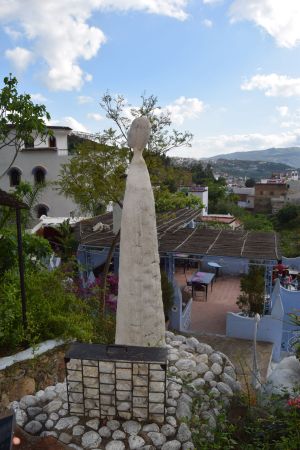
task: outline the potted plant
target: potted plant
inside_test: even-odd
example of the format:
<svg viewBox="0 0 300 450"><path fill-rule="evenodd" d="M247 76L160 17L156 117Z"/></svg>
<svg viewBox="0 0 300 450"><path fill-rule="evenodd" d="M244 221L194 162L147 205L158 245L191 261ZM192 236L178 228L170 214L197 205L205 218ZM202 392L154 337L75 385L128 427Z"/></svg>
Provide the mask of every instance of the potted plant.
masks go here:
<svg viewBox="0 0 300 450"><path fill-rule="evenodd" d="M263 314L264 306L264 295L265 289L264 272L262 268L257 266L250 266L248 274L242 276L240 282L241 292L236 303L242 311L243 314L252 317L256 314Z"/></svg>

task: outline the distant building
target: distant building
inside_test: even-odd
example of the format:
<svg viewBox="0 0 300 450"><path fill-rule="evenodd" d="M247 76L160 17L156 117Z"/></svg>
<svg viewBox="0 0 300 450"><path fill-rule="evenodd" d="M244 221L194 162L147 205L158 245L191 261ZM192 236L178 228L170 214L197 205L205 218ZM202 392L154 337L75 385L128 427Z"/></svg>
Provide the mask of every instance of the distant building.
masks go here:
<svg viewBox="0 0 300 450"><path fill-rule="evenodd" d="M237 205L242 208L244 208L248 210L253 210L254 208L255 188L253 187L232 187L232 193L236 195L239 199Z"/></svg>
<svg viewBox="0 0 300 450"><path fill-rule="evenodd" d="M208 211L208 187L202 186L182 186L178 189L183 192L184 192L188 195L193 195L199 197L202 202L204 206L202 210L202 216L207 215Z"/></svg>
<svg viewBox="0 0 300 450"><path fill-rule="evenodd" d="M288 186L284 181L276 179L272 180L262 180L261 183L256 183L255 186L254 211L257 213L265 213L270 214L278 212L285 204L287 199L288 190Z"/></svg>
<svg viewBox="0 0 300 450"><path fill-rule="evenodd" d="M59 194L54 184L58 177L62 164L69 162L68 147L68 136L72 130L68 127L58 126L49 126L48 128L52 130L52 135L44 138L38 137L29 142L24 144L12 166L7 171L4 176L0 179L0 188L6 191L13 189L23 181L31 182L31 184L46 183L46 188L41 193L35 212L37 218L43 215L49 215L55 217L68 217L74 214L77 207L73 201ZM9 166L12 160L14 152L13 146L5 148L1 151L0 166L0 170L2 174Z"/></svg>
<svg viewBox="0 0 300 450"><path fill-rule="evenodd" d="M233 216L229 214L211 214L203 216L197 218L197 221L208 225L213 223L215 224L226 225L232 229L234 230L240 228L241 226L241 222Z"/></svg>

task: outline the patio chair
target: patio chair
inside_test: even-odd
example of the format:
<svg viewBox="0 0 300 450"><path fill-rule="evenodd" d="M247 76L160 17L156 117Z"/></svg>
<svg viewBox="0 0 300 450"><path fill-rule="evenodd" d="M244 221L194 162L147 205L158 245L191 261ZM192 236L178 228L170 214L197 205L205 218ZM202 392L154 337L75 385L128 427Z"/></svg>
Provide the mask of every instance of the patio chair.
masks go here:
<svg viewBox="0 0 300 450"><path fill-rule="evenodd" d="M204 285L196 283L194 283L193 286L193 300L196 301L205 301L206 297L206 289Z"/></svg>

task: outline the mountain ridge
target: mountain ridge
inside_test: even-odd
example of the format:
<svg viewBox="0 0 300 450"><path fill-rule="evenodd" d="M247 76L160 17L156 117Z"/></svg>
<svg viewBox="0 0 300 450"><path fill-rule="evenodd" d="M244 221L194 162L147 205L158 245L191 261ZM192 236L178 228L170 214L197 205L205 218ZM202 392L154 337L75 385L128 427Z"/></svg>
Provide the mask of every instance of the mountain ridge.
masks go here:
<svg viewBox="0 0 300 450"><path fill-rule="evenodd" d="M248 151L240 152L242 151L225 154L221 154L208 158L202 158L202 160L209 161L215 161L221 159L231 160L256 161L265 161L275 163L279 163L287 165L292 168L296 168L300 167L300 147L292 147L280 148L274 147L269 149L261 150Z"/></svg>

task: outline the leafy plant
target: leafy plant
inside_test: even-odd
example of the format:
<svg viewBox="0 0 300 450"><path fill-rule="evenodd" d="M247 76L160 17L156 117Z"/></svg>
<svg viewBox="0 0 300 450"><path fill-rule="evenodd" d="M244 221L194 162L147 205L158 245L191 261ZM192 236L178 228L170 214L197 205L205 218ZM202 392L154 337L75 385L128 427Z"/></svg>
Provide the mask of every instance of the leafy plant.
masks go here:
<svg viewBox="0 0 300 450"><path fill-rule="evenodd" d="M246 314L253 317L256 313L261 314L263 313L264 305L264 292L265 288L264 277L264 273L262 268L257 266L250 266L249 273L241 277L240 286L242 292L238 299L237 304L242 311Z"/></svg>

